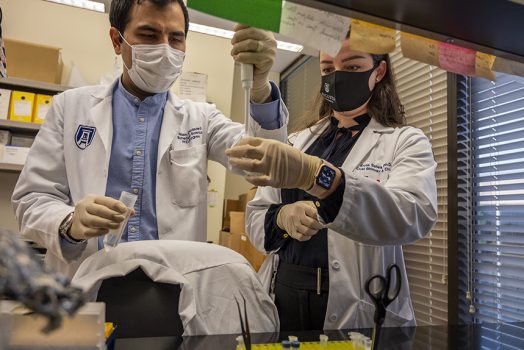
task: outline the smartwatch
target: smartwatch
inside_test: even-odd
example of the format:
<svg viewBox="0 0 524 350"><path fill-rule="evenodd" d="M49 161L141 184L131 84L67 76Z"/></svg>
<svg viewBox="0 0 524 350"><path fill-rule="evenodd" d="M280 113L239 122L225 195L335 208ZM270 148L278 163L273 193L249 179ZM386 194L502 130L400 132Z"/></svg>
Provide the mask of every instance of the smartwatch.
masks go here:
<svg viewBox="0 0 524 350"><path fill-rule="evenodd" d="M317 174L315 179L315 183L326 190L332 189L331 188L336 177L336 171L332 168L329 166L325 164L323 164L320 168Z"/></svg>
<svg viewBox="0 0 524 350"><path fill-rule="evenodd" d="M325 162L324 161L318 170L315 176L314 184L311 189L307 192L312 195L316 197L320 197L324 193L332 188L333 184L335 181L337 173L333 166Z"/></svg>

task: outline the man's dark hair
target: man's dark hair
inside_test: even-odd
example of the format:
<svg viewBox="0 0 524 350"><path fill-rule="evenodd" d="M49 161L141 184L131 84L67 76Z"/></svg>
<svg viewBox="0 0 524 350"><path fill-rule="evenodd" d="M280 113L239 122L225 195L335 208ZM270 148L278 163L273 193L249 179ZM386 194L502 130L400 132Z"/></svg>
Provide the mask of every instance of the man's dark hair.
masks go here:
<svg viewBox="0 0 524 350"><path fill-rule="evenodd" d="M125 29L130 20L129 13L134 3L135 4L140 4L146 1L150 2L156 6L162 8L172 3L178 3L182 9L184 15L185 25L185 36L187 37L189 26L189 17L187 8L183 0L112 0L110 9L109 18L111 26L116 28L123 35Z"/></svg>

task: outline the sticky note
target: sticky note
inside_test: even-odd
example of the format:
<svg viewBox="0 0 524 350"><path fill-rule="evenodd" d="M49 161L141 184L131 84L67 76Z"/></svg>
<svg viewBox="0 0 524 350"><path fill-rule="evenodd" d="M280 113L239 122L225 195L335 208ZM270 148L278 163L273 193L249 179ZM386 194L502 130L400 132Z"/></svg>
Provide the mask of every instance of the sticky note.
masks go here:
<svg viewBox="0 0 524 350"><path fill-rule="evenodd" d="M395 50L395 38L396 30L375 24L359 20L353 20L351 24L351 31L349 43L350 49L373 54L384 54L389 53Z"/></svg>
<svg viewBox="0 0 524 350"><path fill-rule="evenodd" d="M280 28L280 34L287 36L305 45L316 48L332 56L337 54L348 32L351 21L350 18L328 12L315 9L284 0L283 4Z"/></svg>
<svg viewBox="0 0 524 350"><path fill-rule="evenodd" d="M450 72L471 76L475 75L476 51L474 50L447 43L439 42L438 56L439 58L439 66L443 69Z"/></svg>
<svg viewBox="0 0 524 350"><path fill-rule="evenodd" d="M476 54L475 69L475 73L477 76L485 78L494 81L496 78L495 74L492 69L496 57L492 55L483 53L478 51Z"/></svg>
<svg viewBox="0 0 524 350"><path fill-rule="evenodd" d="M424 63L435 66L439 66L438 59L438 42L434 40L428 39L420 36L407 33L401 32L400 36L401 46L402 53L404 57L418 61Z"/></svg>

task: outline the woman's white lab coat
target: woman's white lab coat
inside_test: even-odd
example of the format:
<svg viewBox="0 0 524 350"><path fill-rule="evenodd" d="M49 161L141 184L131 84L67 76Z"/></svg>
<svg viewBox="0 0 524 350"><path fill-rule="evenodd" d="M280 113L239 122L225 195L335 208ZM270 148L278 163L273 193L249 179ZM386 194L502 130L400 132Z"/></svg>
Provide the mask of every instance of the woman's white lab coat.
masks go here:
<svg viewBox="0 0 524 350"><path fill-rule="evenodd" d="M360 328L373 326L374 305L365 292L364 285L367 278L376 273L385 274L387 267L394 262L400 267L402 274L402 287L399 297L389 306L385 326L406 326L415 324L414 315L401 245L411 243L424 237L433 227L437 219L437 196L435 174L436 166L429 141L421 131L412 127L393 128L383 126L372 118L341 167L345 174L346 184L343 203L335 220L328 225L329 300L323 329ZM264 251L264 220L268 207L272 204L281 202L280 190L264 186L258 190L254 200L248 203L246 229L252 241L259 250ZM305 129L289 141L297 148L305 151L328 124L323 123L311 129ZM262 267L260 273L263 284L269 289L279 257L273 251Z"/></svg>
<svg viewBox="0 0 524 350"><path fill-rule="evenodd" d="M117 80L111 86L94 86L70 90L57 95L32 147L13 194L12 199L21 234L47 248L46 265L71 277L82 261L97 251L97 239L90 239L80 258L64 256L59 242L58 228L63 219L74 209L74 205L88 194L105 195L113 133L112 118L112 92ZM242 137L244 126L233 122L210 104L182 100L170 93L165 106L159 141L156 183L156 202L158 235L160 239L205 241L207 234L207 159L216 161L228 167L227 157L224 152ZM280 114L285 126L276 130L264 130L255 122L250 123L254 135L282 140L287 138L287 110L282 102Z"/></svg>

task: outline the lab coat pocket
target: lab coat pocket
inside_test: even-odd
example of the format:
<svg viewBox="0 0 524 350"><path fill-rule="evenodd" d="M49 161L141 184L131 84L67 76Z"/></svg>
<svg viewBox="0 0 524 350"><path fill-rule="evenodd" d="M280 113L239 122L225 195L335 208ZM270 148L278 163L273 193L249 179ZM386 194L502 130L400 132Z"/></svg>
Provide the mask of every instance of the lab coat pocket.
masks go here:
<svg viewBox="0 0 524 350"><path fill-rule="evenodd" d="M207 185L207 149L205 144L183 149L169 151L171 191L171 198L173 203L181 207L190 207L195 206L205 200L207 193L206 189Z"/></svg>
<svg viewBox="0 0 524 350"><path fill-rule="evenodd" d="M386 317L383 326L386 327L397 327L412 326L414 321L413 320L413 316L411 313L410 317L404 317L397 313L396 306L398 309L398 300L396 300L387 308ZM361 300L359 304L360 316L358 322L358 328L364 328L373 327L374 321L375 306L374 304L364 300Z"/></svg>

